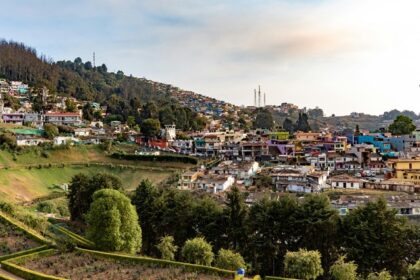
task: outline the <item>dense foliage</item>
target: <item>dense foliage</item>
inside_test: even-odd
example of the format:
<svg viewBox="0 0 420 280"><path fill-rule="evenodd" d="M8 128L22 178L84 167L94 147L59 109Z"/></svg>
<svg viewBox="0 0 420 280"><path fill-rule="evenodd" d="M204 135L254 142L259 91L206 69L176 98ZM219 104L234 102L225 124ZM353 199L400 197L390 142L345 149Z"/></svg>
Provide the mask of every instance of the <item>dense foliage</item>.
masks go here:
<svg viewBox="0 0 420 280"><path fill-rule="evenodd" d="M243 258L239 253L235 253L234 251L226 249L220 249L218 252L215 263L215 266L221 268L229 270L233 270L235 271L240 268L245 268L246 266L245 262Z"/></svg>
<svg viewBox="0 0 420 280"><path fill-rule="evenodd" d="M107 251L121 251L131 253L135 253L141 249L141 229L138 220L138 216L134 207L126 196L117 190L109 189L102 189L94 193L93 197L93 201L86 216L86 220L88 225L87 234L88 238L93 241L99 249Z"/></svg>
<svg viewBox="0 0 420 280"><path fill-rule="evenodd" d="M400 116L397 116L393 123L388 128L391 133L395 135L403 135L412 133L416 128L416 126L413 122L411 118L408 117L403 115L398 115Z"/></svg>
<svg viewBox="0 0 420 280"><path fill-rule="evenodd" d="M174 245L174 238L171 236L165 236L161 238L159 243L157 246L157 247L161 254L161 258L163 259L170 260L175 260L175 253L177 252L178 248L178 246Z"/></svg>
<svg viewBox="0 0 420 280"><path fill-rule="evenodd" d="M205 120L189 109L181 106L178 101L172 97L171 92L174 88L170 85L152 82L143 78L137 78L125 75L121 70L116 73L108 72L105 64L95 67L88 61L83 63L82 59L77 58L73 61L61 61L55 62L43 56L38 56L36 50L19 43L2 40L0 44L0 76L10 80L22 81L38 89L44 86L48 88L52 95L57 94L76 98L80 100L97 102L107 107L107 111L110 115L105 121L117 120L127 121L131 116L140 127L144 119L151 118L159 119L162 124L176 124L178 128L186 130L197 130L205 126ZM5 105L19 108L19 102L6 95ZM93 113L87 106L82 114L89 119L94 118ZM67 99L66 105L67 111L77 110L71 100ZM42 106L38 97L34 97L34 108L40 110Z"/></svg>
<svg viewBox="0 0 420 280"><path fill-rule="evenodd" d="M234 188L229 192L224 205L205 195L197 196L191 193L174 189L159 189L149 182L142 182L135 192L132 201L137 210L144 235L143 242L143 253L154 256L161 256L155 248L162 236L169 235L174 237L174 245L182 247L186 240L201 236L212 245L214 254L222 248L232 250L242 255L254 273L265 275L284 275L284 257L287 251L297 251L301 248L318 251L321 256L321 263L326 275L334 263L337 271L340 255L347 255L348 261L339 268L348 269L347 263L353 263L358 266L358 273L364 276L373 271L380 271L385 267L394 275L406 275L408 265L413 263L420 257L418 228L409 225L407 221L397 216L379 201L353 211L350 215L341 218L331 206L327 197L319 194L308 195L302 200L290 195L283 196L277 200L265 198L249 206L245 206L244 195ZM183 259L179 252L175 254L175 259ZM386 246L392 242L397 246ZM385 236L389 237L391 241L385 240Z"/></svg>
<svg viewBox="0 0 420 280"><path fill-rule="evenodd" d="M214 253L212 251L212 247L203 237L198 237L193 239L187 240L182 248L182 255L185 261L191 263L210 266L213 261L214 257Z"/></svg>
<svg viewBox="0 0 420 280"><path fill-rule="evenodd" d="M293 252L287 252L285 256L284 264L285 274L290 277L298 279L306 279L304 280L314 279L323 274L323 269L321 263L321 254L317 251L308 251L304 249L299 249L299 251Z"/></svg>
<svg viewBox="0 0 420 280"><path fill-rule="evenodd" d="M68 194L70 215L72 220L84 220L84 214L86 214L92 202L92 197L94 193L98 190L107 188L110 189L122 190L122 183L119 178L109 174L103 174L101 173L90 176L81 173L74 176L71 181L69 185L69 190Z"/></svg>

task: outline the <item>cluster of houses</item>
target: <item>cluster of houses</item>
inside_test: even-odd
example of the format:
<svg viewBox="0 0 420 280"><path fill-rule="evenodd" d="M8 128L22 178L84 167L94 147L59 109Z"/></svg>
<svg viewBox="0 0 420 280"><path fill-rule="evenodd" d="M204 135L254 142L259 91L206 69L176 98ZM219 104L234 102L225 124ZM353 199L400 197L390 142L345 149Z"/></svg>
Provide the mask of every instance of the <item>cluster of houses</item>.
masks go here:
<svg viewBox="0 0 420 280"><path fill-rule="evenodd" d="M219 131L190 134L191 140L177 140L169 141L165 145L174 151L180 153L199 156L217 158L222 160L221 167L217 166L205 171L189 172L180 181L180 188L197 189L206 190L213 193L222 192L234 183L248 188L255 184L260 177L265 177L271 184L271 188L279 192L286 192L305 193L320 192L326 189L373 189L399 191L413 193L420 193L420 153L417 147L420 143L419 131L414 131L412 135L396 136L385 134L335 135L327 132L297 132L293 135L283 131L274 132L268 131L254 131L250 133L245 133L241 131ZM238 175L241 166L248 166L257 162L262 166L249 174L247 178ZM217 170L224 169L223 175Z"/></svg>

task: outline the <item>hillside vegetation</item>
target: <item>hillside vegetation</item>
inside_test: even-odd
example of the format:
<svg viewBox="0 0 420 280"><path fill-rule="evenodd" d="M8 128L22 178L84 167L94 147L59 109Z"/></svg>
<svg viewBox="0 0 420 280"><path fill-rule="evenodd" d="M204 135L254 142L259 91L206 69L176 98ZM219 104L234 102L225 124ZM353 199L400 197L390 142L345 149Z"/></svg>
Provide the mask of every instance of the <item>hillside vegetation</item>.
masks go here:
<svg viewBox="0 0 420 280"><path fill-rule="evenodd" d="M73 176L79 173L92 174L103 172L115 175L121 179L126 190L134 190L142 179L148 179L155 183L159 183L165 180L178 170L190 167L191 165L175 162L149 162L120 160L109 157L99 146L79 146L66 149L60 149L44 151L36 148L24 150L17 154L14 154L7 151L0 150L0 196L9 200L19 202L23 202L51 194L53 192L62 191L58 186L69 182Z"/></svg>

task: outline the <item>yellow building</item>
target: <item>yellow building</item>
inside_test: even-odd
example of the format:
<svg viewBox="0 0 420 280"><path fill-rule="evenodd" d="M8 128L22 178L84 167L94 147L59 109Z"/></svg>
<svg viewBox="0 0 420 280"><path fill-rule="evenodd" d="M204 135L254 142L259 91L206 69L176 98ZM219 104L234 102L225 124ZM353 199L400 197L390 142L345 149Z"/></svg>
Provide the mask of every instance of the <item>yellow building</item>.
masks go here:
<svg viewBox="0 0 420 280"><path fill-rule="evenodd" d="M396 159L394 160L392 159L387 162L388 167L392 168L392 178L398 180L410 182L412 182L420 185L420 158L415 158L417 159Z"/></svg>

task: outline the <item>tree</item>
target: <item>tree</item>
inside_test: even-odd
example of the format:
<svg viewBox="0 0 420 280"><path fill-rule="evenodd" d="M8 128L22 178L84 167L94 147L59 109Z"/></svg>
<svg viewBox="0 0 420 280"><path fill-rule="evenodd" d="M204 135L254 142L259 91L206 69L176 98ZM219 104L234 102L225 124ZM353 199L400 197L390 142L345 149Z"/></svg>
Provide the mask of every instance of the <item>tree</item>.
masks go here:
<svg viewBox="0 0 420 280"><path fill-rule="evenodd" d="M127 121L127 125L130 127L134 127L135 123L136 125L135 118L134 116L128 116Z"/></svg>
<svg viewBox="0 0 420 280"><path fill-rule="evenodd" d="M418 231L408 224L406 219L396 216L396 211L393 209L388 209L386 200L382 198L375 202L369 202L363 207L359 207L344 217L341 228L342 246L349 259L355 261L358 266L358 271L365 276L371 272L386 269L397 275L401 275L405 273L406 265L405 260L414 258L419 252L419 235ZM393 244L389 246L383 244Z"/></svg>
<svg viewBox="0 0 420 280"><path fill-rule="evenodd" d="M403 115L399 115L389 127L389 131L394 135L398 135L411 134L416 128L416 127L411 118L408 117Z"/></svg>
<svg viewBox="0 0 420 280"><path fill-rule="evenodd" d="M420 279L420 258L415 264L409 265L408 270L408 275L410 280Z"/></svg>
<svg viewBox="0 0 420 280"><path fill-rule="evenodd" d="M135 253L139 251L141 247L141 229L139 225L137 214L134 207L126 196L117 190L109 189L105 189L94 192L93 199L86 217L88 226L87 231L88 238L93 241L99 249L109 251L120 251L130 253Z"/></svg>
<svg viewBox="0 0 420 280"><path fill-rule="evenodd" d="M86 103L83 107L82 109L83 119L90 121L92 121L94 117L94 114L95 112L90 103Z"/></svg>
<svg viewBox="0 0 420 280"><path fill-rule="evenodd" d="M338 211L331 206L331 203L327 195L321 194L312 194L304 196L305 198L300 206L297 214L298 224L296 235L298 238L298 242L299 248L305 248L309 250L318 250L322 256L322 263L324 268L327 269L338 256L338 232L339 218Z"/></svg>
<svg viewBox="0 0 420 280"><path fill-rule="evenodd" d="M258 273L269 275L278 275L283 269L282 265L284 261L284 256L288 250L297 250L298 228L297 214L299 211L299 205L296 198L290 195L286 195L277 200L264 198L251 206L247 220L248 238L246 250L247 254L252 256L251 265Z"/></svg>
<svg viewBox="0 0 420 280"><path fill-rule="evenodd" d="M163 259L170 260L175 260L175 254L177 251L178 250L178 246L174 245L174 238L171 236L165 236L161 238L159 243L157 246L158 249L161 254L161 258Z"/></svg>
<svg viewBox="0 0 420 280"><path fill-rule="evenodd" d="M318 119L323 117L324 115L324 113L322 109L318 107L313 108L315 109L309 109L308 112L309 117L313 119Z"/></svg>
<svg viewBox="0 0 420 280"><path fill-rule="evenodd" d="M254 128L257 129L272 129L274 125L272 113L269 110L265 109L259 109L256 115L256 117L254 123Z"/></svg>
<svg viewBox="0 0 420 280"><path fill-rule="evenodd" d="M370 273L367 277L366 279L369 280L391 280L392 278L392 277L388 271L384 270L379 273Z"/></svg>
<svg viewBox="0 0 420 280"><path fill-rule="evenodd" d="M299 249L299 251L293 252L287 252L285 257L284 264L285 272L287 276L299 279L315 279L323 274L323 269L321 263L321 254L317 251L308 251L304 249Z"/></svg>
<svg viewBox="0 0 420 280"><path fill-rule="evenodd" d="M138 187L136 189L134 194L132 198L132 203L136 208L138 215L140 219L140 223L143 233L143 252L147 255L152 254L153 248L157 242L159 234L157 227L159 215L158 199L160 195L156 187L152 183L152 182L146 179L147 180L142 180Z"/></svg>
<svg viewBox="0 0 420 280"><path fill-rule="evenodd" d="M214 253L212 251L212 246L208 243L207 243L205 239L201 237L197 237L186 241L182 249L182 255L186 262L202 265L210 266L213 261L214 257Z"/></svg>
<svg viewBox="0 0 420 280"><path fill-rule="evenodd" d="M141 126L141 131L146 137L151 138L157 136L160 130L160 123L158 119L149 118L149 119L144 120Z"/></svg>
<svg viewBox="0 0 420 280"><path fill-rule="evenodd" d="M242 194L235 185L227 195L227 201L224 215L226 222L225 224L227 233L228 242L229 246L235 250L240 250L240 246L246 238L246 233L244 230L246 221L247 213L247 207L244 202L244 198Z"/></svg>
<svg viewBox="0 0 420 280"><path fill-rule="evenodd" d="M224 269L237 271L236 270L240 268L245 268L245 262L243 258L240 254L233 251L232 250L220 249L218 252L217 257L215 262L215 266Z"/></svg>
<svg viewBox="0 0 420 280"><path fill-rule="evenodd" d="M84 214L86 214L89 208L92 201L92 196L97 190L109 188L108 189L122 190L122 184L118 177L109 174L105 174L99 173L89 177L86 175L81 173L74 176L73 177L69 185L69 190L68 194L70 215L71 215L71 220L75 220L84 221Z"/></svg>
<svg viewBox="0 0 420 280"><path fill-rule="evenodd" d="M360 134L360 128L358 124L356 124L354 135L357 136L361 135Z"/></svg>
<svg viewBox="0 0 420 280"><path fill-rule="evenodd" d="M357 265L353 262L345 262L345 258L344 256L340 256L338 260L331 266L329 271L331 275L334 280L356 280L357 278Z"/></svg>
<svg viewBox="0 0 420 280"><path fill-rule="evenodd" d="M312 129L311 128L308 122L308 117L306 113L299 113L299 117L297 122L296 125L296 130L299 131L308 132Z"/></svg>
<svg viewBox="0 0 420 280"><path fill-rule="evenodd" d="M76 112L77 108L76 104L75 103L72 99L68 98L65 101L66 108L66 112Z"/></svg>
<svg viewBox="0 0 420 280"><path fill-rule="evenodd" d="M289 134L293 134L294 130L294 125L292 121L288 118L286 118L283 123L283 129L289 132Z"/></svg>
<svg viewBox="0 0 420 280"><path fill-rule="evenodd" d="M272 183L272 179L269 175L261 174L255 178L255 181L257 188L271 188L273 186Z"/></svg>
<svg viewBox="0 0 420 280"><path fill-rule="evenodd" d="M59 131L57 127L57 126L48 123L44 125L44 132L47 138L52 139L57 136L59 135Z"/></svg>

